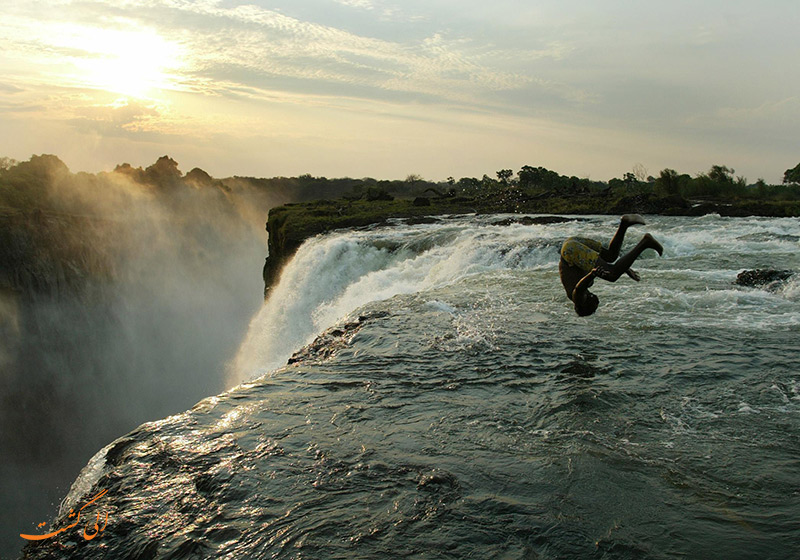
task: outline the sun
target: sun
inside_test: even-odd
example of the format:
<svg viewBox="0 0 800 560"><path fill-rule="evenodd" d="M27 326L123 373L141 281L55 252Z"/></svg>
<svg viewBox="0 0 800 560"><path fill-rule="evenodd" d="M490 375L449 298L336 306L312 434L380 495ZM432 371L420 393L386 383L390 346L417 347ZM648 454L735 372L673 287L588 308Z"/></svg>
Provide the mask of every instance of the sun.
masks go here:
<svg viewBox="0 0 800 560"><path fill-rule="evenodd" d="M163 38L154 31L147 29L107 29L83 27L72 27L62 34L58 42L76 54L70 56L75 72L74 81L80 86L141 98L156 90L173 89L177 81L174 74L181 64L181 50L180 46Z"/></svg>

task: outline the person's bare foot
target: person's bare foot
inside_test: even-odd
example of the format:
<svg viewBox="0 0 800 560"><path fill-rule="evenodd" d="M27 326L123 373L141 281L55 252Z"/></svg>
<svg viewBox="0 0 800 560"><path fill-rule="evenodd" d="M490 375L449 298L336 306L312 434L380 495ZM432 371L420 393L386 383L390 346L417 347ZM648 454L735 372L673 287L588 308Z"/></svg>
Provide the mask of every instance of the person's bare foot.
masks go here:
<svg viewBox="0 0 800 560"><path fill-rule="evenodd" d="M641 215L637 214L626 214L621 217L621 223L627 226L636 225L645 225L645 222Z"/></svg>
<svg viewBox="0 0 800 560"><path fill-rule="evenodd" d="M644 238L647 242L647 247L656 250L661 257L663 254L663 247L650 233L644 234Z"/></svg>

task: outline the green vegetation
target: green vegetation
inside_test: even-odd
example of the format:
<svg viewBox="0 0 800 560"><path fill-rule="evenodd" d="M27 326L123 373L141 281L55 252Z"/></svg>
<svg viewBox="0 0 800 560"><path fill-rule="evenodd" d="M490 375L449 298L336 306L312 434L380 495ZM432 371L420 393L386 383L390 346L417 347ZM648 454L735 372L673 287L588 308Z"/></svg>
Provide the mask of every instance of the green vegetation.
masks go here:
<svg viewBox="0 0 800 560"><path fill-rule="evenodd" d="M68 170L64 164L54 156L49 155L31 156L29 161L19 163L4 157L0 163L0 206L22 209L47 208L55 206L51 194L53 181L59 179Z"/></svg>
<svg viewBox="0 0 800 560"><path fill-rule="evenodd" d="M417 195L417 199L382 197L354 196L285 205L270 210L267 226L269 234L269 255L264 270L265 287L272 285L283 264L307 238L333 229L381 224L394 217L410 218L445 214L472 213L620 214L630 212L676 215L700 215L713 212L729 216L763 215L768 216L800 216L800 184L767 185L761 180L749 186L744 178L734 176L735 171L727 166L715 165L708 172L692 177L669 168L661 171L658 178L649 177L641 166L607 183L562 175L542 167L525 166L514 176L511 169L496 171L496 179L485 174L481 179L468 177L455 180L451 177L434 188L416 176L410 176L406 183L411 186L410 192ZM429 195L421 202L422 195Z"/></svg>
<svg viewBox="0 0 800 560"><path fill-rule="evenodd" d="M333 179L311 176L263 178L239 177L216 179L198 167L183 175L175 161L165 155L146 169L123 164L104 174L73 173L54 155L40 155L22 163L0 157L0 205L5 215L42 213L128 221L132 202L143 197L160 203L170 221L192 221L188 216L204 216L185 226L195 232L235 214L261 230L268 209L269 255L263 274L268 287L282 264L307 237L338 228L367 226L399 217L410 218L445 214L474 213L619 214L629 212L676 215L700 215L713 212L728 216L800 216L800 164L785 171L782 185L768 185L761 179L752 185L726 165L714 165L707 171L693 176L664 168L655 179L641 165L607 182L563 175L543 167L523 166L516 174L510 169L501 169L490 175L432 182L413 174L396 181L345 178Z"/></svg>
<svg viewBox="0 0 800 560"><path fill-rule="evenodd" d="M486 196L499 193L510 188L517 188L530 198L565 198L603 196L604 203L597 207L595 211L600 214L610 200L629 197L666 198L679 197L690 203L713 203L752 206L751 202L767 202L770 209L777 208L776 202L792 202L800 200L800 165L785 172L783 185L768 185L761 179L749 185L745 177L735 176L735 170L725 165L714 165L706 172L698 173L693 177L668 168L661 171L658 177L647 176L646 170L639 164L620 178L613 178L606 182L562 175L542 167L523 166L514 178L510 169L496 171L497 180L484 175L482 179L472 178L463 178L453 183L459 195L474 197ZM580 203L573 201L568 204L555 204L555 206L573 206ZM788 204L789 209L794 208L794 204ZM786 212L779 211L781 216Z"/></svg>
<svg viewBox="0 0 800 560"><path fill-rule="evenodd" d="M126 179L144 193L165 196L186 190L205 190L261 196L267 206L322 199L341 199L336 205L358 201L388 202L396 198L426 197L440 205L442 198L469 199L468 204L484 206L497 197L505 201L515 199L519 204L494 204L501 211L516 211L518 206L530 207L530 200L538 200L536 207L573 208L577 210L600 212L627 197L681 198L691 202L735 204L749 202L775 203L800 201L800 164L785 171L783 184L770 186L761 179L751 184L726 165L713 165L708 171L691 176L671 169L663 169L657 178L651 177L641 165L617 178L605 182L563 175L543 167L524 166L515 174L510 168L495 171L495 178L487 174L481 178L467 177L434 183L411 173L405 180L388 180L316 177L309 175L267 178L237 177L216 180L198 167L183 176L176 162L167 156L161 157L151 166L143 168L121 163L110 173L88 174L84 173L72 174L64 163L52 155L34 155L29 161L17 162L8 158L0 158L0 206L22 209L44 209L77 212L91 206L77 192L91 196L117 193L123 206L125 196L131 195L131 188L119 189L120 179ZM548 199L566 199L570 202L543 203ZM576 200L590 198L591 202Z"/></svg>
<svg viewBox="0 0 800 560"><path fill-rule="evenodd" d="M791 169L787 169L784 174L783 184L791 184L796 186L800 185L800 162L798 165Z"/></svg>

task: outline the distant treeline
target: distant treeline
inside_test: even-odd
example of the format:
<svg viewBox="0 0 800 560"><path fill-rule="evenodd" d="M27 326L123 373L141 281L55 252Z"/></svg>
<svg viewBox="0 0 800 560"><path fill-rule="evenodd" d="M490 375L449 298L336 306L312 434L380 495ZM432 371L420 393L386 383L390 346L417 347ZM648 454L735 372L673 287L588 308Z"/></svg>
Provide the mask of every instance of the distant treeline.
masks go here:
<svg viewBox="0 0 800 560"><path fill-rule="evenodd" d="M511 186L516 186L530 195L570 196L584 194L601 194L616 197L651 194L661 197L678 196L688 199L741 200L750 199L792 201L800 200L800 163L794 168L785 171L783 185L768 185L761 179L750 185L744 177L734 175L736 171L726 166L713 165L708 172L698 174L694 177L669 169L662 170L658 177L649 176L641 166L636 166L633 171L625 173L622 178L613 178L607 182L562 175L542 167L525 166L515 175L512 169L497 170L495 178L484 175L482 179L472 178L463 178L457 181L450 180L450 184L456 188L458 192L475 196L486 192L502 190Z"/></svg>
<svg viewBox="0 0 800 560"><path fill-rule="evenodd" d="M386 200L395 197L412 197L430 190L435 196L442 185L412 175L404 180L387 180L342 178L330 179L308 175L295 177L258 178L237 176L221 179L214 178L202 169L195 168L185 174L180 171L177 162L168 156L164 156L148 167L134 167L126 163L118 165L112 172L90 173L72 173L58 157L53 155L34 155L28 161L18 162L8 158L0 158L0 206L22 209L39 209L72 213L91 212L99 207L93 200L98 197L105 199L116 198L120 209L124 210L127 201L132 197L144 195L179 204L189 193L199 191L217 196L222 201L246 199L250 207L263 209L265 217L269 207L287 203L334 198L357 200ZM104 204L101 208L108 210L110 204Z"/></svg>
<svg viewBox="0 0 800 560"><path fill-rule="evenodd" d="M543 167L525 166L515 173L512 169L498 170L493 176L452 178L437 183L412 174L403 180L379 180L371 178L329 178L311 176L260 178L236 176L217 180L201 169L195 168L183 175L177 162L165 155L146 168L132 166L126 163L119 165L111 172L73 174L59 158L53 155L34 155L28 161L18 162L8 158L0 158L0 206L23 209L36 208L79 213L93 206L82 199L93 194L115 195L124 207L125 197L133 196L129 185L134 185L143 193L170 198L194 190L217 191L220 197L240 196L248 199L254 207L264 209L281 204L322 199L378 200L421 197L442 198L460 196L479 198L494 196L512 188L533 197L569 197L601 194L611 198L651 194L661 197L678 196L686 199L792 201L800 200L800 164L785 171L783 184L771 185L760 179L752 184L725 165L714 165L706 172L693 176L670 169L663 169L656 178L640 166L608 182L563 175ZM63 196L64 189L81 196ZM117 188L122 180L127 184L125 189ZM82 189L69 188L78 182Z"/></svg>

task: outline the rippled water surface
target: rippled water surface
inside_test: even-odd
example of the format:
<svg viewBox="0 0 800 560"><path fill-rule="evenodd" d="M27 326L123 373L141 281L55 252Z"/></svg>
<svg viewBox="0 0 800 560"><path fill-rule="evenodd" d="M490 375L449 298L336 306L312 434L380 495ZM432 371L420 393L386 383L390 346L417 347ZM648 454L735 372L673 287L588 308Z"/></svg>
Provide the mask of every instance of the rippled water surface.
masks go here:
<svg viewBox="0 0 800 560"><path fill-rule="evenodd" d="M734 286L738 271L755 268L800 269L800 224L797 219L709 218L648 218L648 227L629 230L626 249L648 230L665 245L664 257L646 253L635 265L643 282L595 283L602 304L593 318L576 317L557 278L558 248L565 237L577 234L608 240L617 225L614 218L596 217L561 224L495 226L496 217L454 217L431 224L335 233L311 240L302 248L254 321L228 376L239 385L183 414L145 425L99 452L76 482L52 531L70 524L68 514L105 489L107 493L82 512L108 514L107 526L91 541L73 529L26 548L29 558L763 558L797 558L800 546L800 284L795 279L769 290Z"/></svg>

